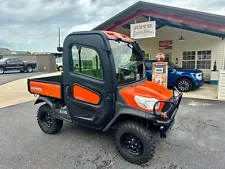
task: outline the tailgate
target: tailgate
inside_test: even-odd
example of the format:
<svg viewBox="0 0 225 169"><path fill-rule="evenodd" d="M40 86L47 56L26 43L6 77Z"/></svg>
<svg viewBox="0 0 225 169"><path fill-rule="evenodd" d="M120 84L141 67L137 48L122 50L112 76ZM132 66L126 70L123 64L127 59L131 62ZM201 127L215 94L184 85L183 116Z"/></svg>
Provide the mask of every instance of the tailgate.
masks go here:
<svg viewBox="0 0 225 169"><path fill-rule="evenodd" d="M51 97L55 98L62 99L61 86L61 84L55 83L45 82L33 80L28 79L28 90L30 93L39 95Z"/></svg>

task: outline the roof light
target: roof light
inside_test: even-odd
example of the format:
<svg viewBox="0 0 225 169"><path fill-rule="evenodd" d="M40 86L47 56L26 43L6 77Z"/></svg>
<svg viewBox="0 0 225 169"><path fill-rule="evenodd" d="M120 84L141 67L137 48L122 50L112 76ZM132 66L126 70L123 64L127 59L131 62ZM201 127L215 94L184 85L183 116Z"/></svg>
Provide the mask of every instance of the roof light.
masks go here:
<svg viewBox="0 0 225 169"><path fill-rule="evenodd" d="M179 41L184 41L185 40L181 34L181 38L180 36Z"/></svg>

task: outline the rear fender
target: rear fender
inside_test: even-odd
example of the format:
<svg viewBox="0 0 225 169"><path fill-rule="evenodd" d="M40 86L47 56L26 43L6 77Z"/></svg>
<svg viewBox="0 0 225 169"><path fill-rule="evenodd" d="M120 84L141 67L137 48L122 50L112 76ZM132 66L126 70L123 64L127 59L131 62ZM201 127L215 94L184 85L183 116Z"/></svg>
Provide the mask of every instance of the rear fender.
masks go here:
<svg viewBox="0 0 225 169"><path fill-rule="evenodd" d="M39 96L35 102L34 105L41 103L46 103L47 104L51 107L52 111L52 116L55 117L56 115L55 116L54 106L52 102L47 98L42 96Z"/></svg>

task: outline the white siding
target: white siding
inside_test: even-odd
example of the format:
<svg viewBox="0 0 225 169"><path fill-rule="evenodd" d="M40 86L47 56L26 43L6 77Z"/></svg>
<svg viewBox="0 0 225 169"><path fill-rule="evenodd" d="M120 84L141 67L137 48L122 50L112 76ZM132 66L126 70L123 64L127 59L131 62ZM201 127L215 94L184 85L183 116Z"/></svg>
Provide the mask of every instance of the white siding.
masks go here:
<svg viewBox="0 0 225 169"><path fill-rule="evenodd" d="M225 71L223 70L221 71L220 72L219 78L218 89L218 99L221 100L225 100Z"/></svg>
<svg viewBox="0 0 225 169"><path fill-rule="evenodd" d="M158 45L160 40L172 40L173 42L172 51L171 49L172 55L172 61L175 63L176 58L178 58L178 65L180 65L181 67L182 61L182 55L183 51L187 51L194 50L194 51L201 50L211 50L212 54L211 63L211 70L213 69L214 61L218 62L217 63L217 69L219 70L224 69L225 46L225 41L220 38L208 35L198 33L184 30L182 30L182 36L184 37L185 41L181 42L177 40L181 37L181 30L179 29L174 28L170 27L162 27L161 29L157 30L155 38L147 39L142 39L138 40L139 43L141 47L146 53L150 53L151 59L155 59L156 54L159 52L159 45ZM210 78L210 70L202 70L205 74L205 77L208 81ZM129 35L129 30L126 30L122 28L121 28L117 30L118 32L125 33Z"/></svg>

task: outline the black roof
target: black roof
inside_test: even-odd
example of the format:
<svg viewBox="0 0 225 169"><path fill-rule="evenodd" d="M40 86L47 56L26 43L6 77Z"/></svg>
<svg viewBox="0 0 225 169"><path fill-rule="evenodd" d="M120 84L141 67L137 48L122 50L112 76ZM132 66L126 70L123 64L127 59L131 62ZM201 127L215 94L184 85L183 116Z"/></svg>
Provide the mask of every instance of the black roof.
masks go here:
<svg viewBox="0 0 225 169"><path fill-rule="evenodd" d="M165 14L173 15L186 18L198 20L212 24L218 25L223 27L223 31L213 30L207 30L208 33L216 36L225 37L225 16L219 15L203 12L192 10L169 6L146 2L142 1L139 1L121 12L112 17L96 27L91 30L106 30L111 26L115 24L119 23L124 19L142 10L154 11L157 12ZM174 24L174 22L170 22L168 19L166 22L168 24L162 25L164 26L169 25L167 26L177 27L181 28L180 27L179 25ZM157 20L155 21L160 21L160 23L164 22L164 20L159 18L152 18ZM190 24L189 27L191 29L186 29L190 30L194 31ZM196 32L201 32L201 30L201 29L197 29ZM203 30L205 30L201 33L206 33L205 28ZM196 29L196 27L193 28Z"/></svg>

